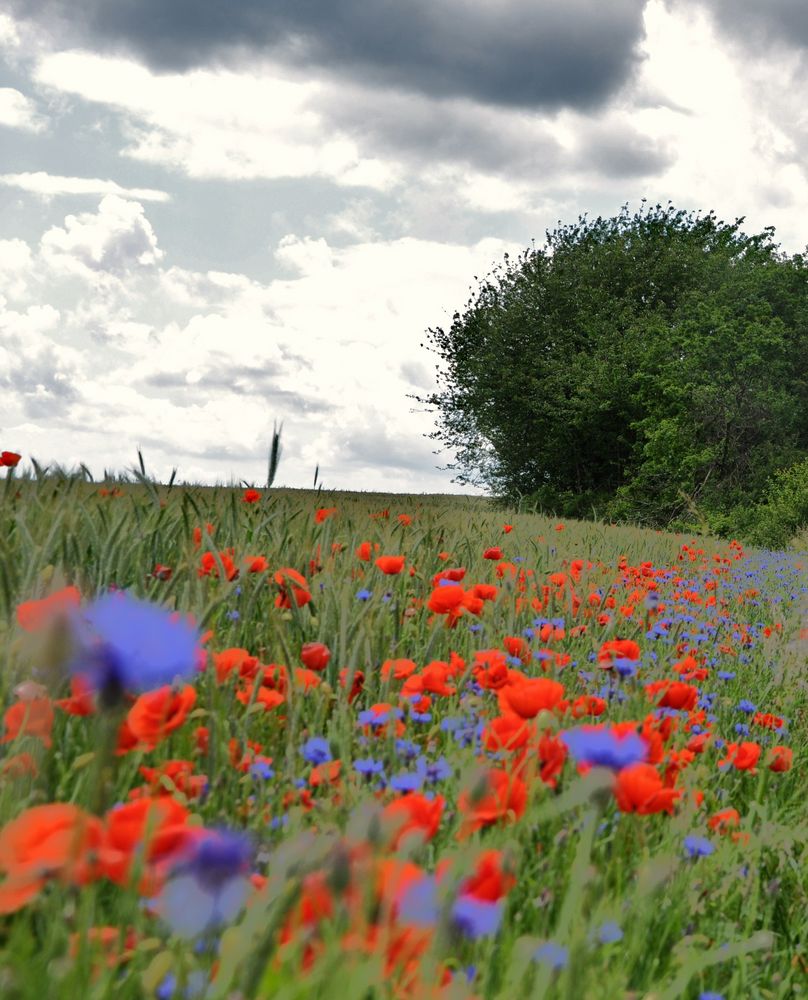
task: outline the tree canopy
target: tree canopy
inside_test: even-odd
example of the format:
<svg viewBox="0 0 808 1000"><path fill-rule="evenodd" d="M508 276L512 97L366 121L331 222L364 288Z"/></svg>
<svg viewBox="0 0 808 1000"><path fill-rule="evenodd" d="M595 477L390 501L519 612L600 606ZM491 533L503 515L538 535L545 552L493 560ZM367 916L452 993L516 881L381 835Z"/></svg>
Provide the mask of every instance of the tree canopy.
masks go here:
<svg viewBox="0 0 808 1000"><path fill-rule="evenodd" d="M616 217L561 226L548 235L545 248L530 247L516 259L508 258L485 279L447 329L430 327L426 346L439 357L437 390L419 401L431 405L439 420L432 438L455 451L455 482L480 485L510 503L525 498L559 515L615 517L661 527L696 514L720 526L761 498L772 475L808 457L808 260L778 252L773 226L752 237L741 233L742 216L731 225L667 205L629 215L626 205Z"/></svg>

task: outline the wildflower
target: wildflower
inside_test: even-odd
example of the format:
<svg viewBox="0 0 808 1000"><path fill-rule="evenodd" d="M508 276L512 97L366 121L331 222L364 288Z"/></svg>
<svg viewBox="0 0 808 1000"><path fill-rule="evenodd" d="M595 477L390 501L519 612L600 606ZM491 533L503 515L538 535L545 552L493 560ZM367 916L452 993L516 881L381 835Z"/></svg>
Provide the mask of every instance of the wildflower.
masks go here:
<svg viewBox="0 0 808 1000"><path fill-rule="evenodd" d="M115 699L120 691L147 691L194 673L202 655L199 631L175 613L130 596L125 590L106 593L71 619L79 650L70 666L71 672L85 675L92 687L100 693L102 699Z"/></svg>
<svg viewBox="0 0 808 1000"><path fill-rule="evenodd" d="M790 747L782 746L776 746L771 748L768 760L768 769L774 772L784 772L789 770L792 766L793 752Z"/></svg>
<svg viewBox="0 0 808 1000"><path fill-rule="evenodd" d="M527 802L527 786L518 776L501 769L490 769L473 789L460 794L457 805L458 810L465 818L462 830L463 835L473 832L481 827L491 825L500 821L518 819L523 815Z"/></svg>
<svg viewBox="0 0 808 1000"><path fill-rule="evenodd" d="M311 594L306 580L300 573L290 567L285 567L276 571L273 578L280 591L275 600L275 607L281 609L290 609L292 598L297 607L306 606L311 600Z"/></svg>
<svg viewBox="0 0 808 1000"><path fill-rule="evenodd" d="M13 468L18 464L22 457L20 454L9 451L2 451L0 454L0 467L8 467Z"/></svg>
<svg viewBox="0 0 808 1000"><path fill-rule="evenodd" d="M498 546L494 546L486 549L483 553L483 557L484 559L497 561L503 559L503 550Z"/></svg>
<svg viewBox="0 0 808 1000"><path fill-rule="evenodd" d="M730 742L726 747L727 755L724 759L718 762L719 769L732 764L738 770L746 770L753 774L756 774L756 765L760 757L762 749L758 743L747 741L739 743Z"/></svg>
<svg viewBox="0 0 808 1000"><path fill-rule="evenodd" d="M316 524L320 524L337 512L337 507L330 507L328 508L321 508L316 511L314 519Z"/></svg>
<svg viewBox="0 0 808 1000"><path fill-rule="evenodd" d="M537 948L533 954L533 960L547 965L556 970L563 968L567 965L568 959L568 950L564 947L552 941L548 941Z"/></svg>
<svg viewBox="0 0 808 1000"><path fill-rule="evenodd" d="M5 734L0 742L6 743L11 742L24 735L30 736L40 739L46 748L52 745L51 732L54 720L54 713L51 701L47 698L35 698L26 700L20 700L8 708L4 716Z"/></svg>
<svg viewBox="0 0 808 1000"><path fill-rule="evenodd" d="M188 938L196 937L232 921L244 906L251 887L249 869L252 850L250 842L242 835L222 830L205 830L193 837L171 866L169 876L156 903L156 910L178 935Z"/></svg>
<svg viewBox="0 0 808 1000"><path fill-rule="evenodd" d="M528 678L507 684L499 690L500 710L513 712L524 718L533 718L542 710L550 711L559 705L564 696L564 686L556 681L544 677L539 678Z"/></svg>
<svg viewBox="0 0 808 1000"><path fill-rule="evenodd" d="M684 846L686 853L689 858L693 858L703 856L708 856L715 852L715 847L712 842L705 838L693 835L689 835L684 838Z"/></svg>
<svg viewBox="0 0 808 1000"><path fill-rule="evenodd" d="M401 572L404 566L405 560L405 556L380 556L375 561L375 565L386 575L395 575Z"/></svg>
<svg viewBox="0 0 808 1000"><path fill-rule="evenodd" d="M470 895L460 895L452 905L451 914L454 925L464 936L473 940L495 934L498 930L502 920L504 907L501 901L491 901L480 899Z"/></svg>
<svg viewBox="0 0 808 1000"><path fill-rule="evenodd" d="M51 877L67 884L83 885L100 876L97 854L103 842L103 827L101 821L72 804L53 803L31 807L0 829L0 868L7 878L0 884L0 913L13 913L37 896Z"/></svg>
<svg viewBox="0 0 808 1000"><path fill-rule="evenodd" d="M637 763L621 770L617 775L614 790L618 808L623 812L645 815L664 811L672 815L675 801L681 796L681 792L664 786L658 772L651 764Z"/></svg>
<svg viewBox="0 0 808 1000"><path fill-rule="evenodd" d="M301 749L301 753L307 762L317 765L333 760L329 743L326 739L319 737L312 737L305 743Z"/></svg>
<svg viewBox="0 0 808 1000"><path fill-rule="evenodd" d="M259 491L253 488L246 489L242 497L243 502L250 504L256 503L262 497Z"/></svg>
<svg viewBox="0 0 808 1000"><path fill-rule="evenodd" d="M607 921L597 929L596 936L597 940L602 944L608 944L617 942L623 939L624 935L622 930L616 922L612 921Z"/></svg>
<svg viewBox="0 0 808 1000"><path fill-rule="evenodd" d="M633 764L644 762L648 759L648 744L636 731L621 732L613 728L583 725L579 727L562 732L560 737L574 759L579 762L613 769L618 771Z"/></svg>
<svg viewBox="0 0 808 1000"><path fill-rule="evenodd" d="M327 646L319 642L311 642L303 644L300 656L301 660L308 669L319 672L325 670L331 657L331 652Z"/></svg>
<svg viewBox="0 0 808 1000"><path fill-rule="evenodd" d="M70 610L79 607L81 598L79 590L74 586L68 586L42 599L23 602L18 606L16 612L17 620L21 628L28 632L35 632L44 628L56 619L67 614Z"/></svg>
<svg viewBox="0 0 808 1000"><path fill-rule="evenodd" d="M361 588L356 594L356 599L363 602L369 600L372 596L372 591L365 588Z"/></svg>
<svg viewBox="0 0 808 1000"><path fill-rule="evenodd" d="M423 795L414 792L397 798L385 807L382 816L391 824L391 850L397 850L404 838L416 833L423 843L431 840L437 832L442 817L445 801L441 795L430 799Z"/></svg>
<svg viewBox="0 0 808 1000"><path fill-rule="evenodd" d="M138 698L127 714L126 722L132 735L146 747L153 748L170 733L182 725L196 701L196 690L189 685L185 685L180 691L176 692L168 685L142 695Z"/></svg>

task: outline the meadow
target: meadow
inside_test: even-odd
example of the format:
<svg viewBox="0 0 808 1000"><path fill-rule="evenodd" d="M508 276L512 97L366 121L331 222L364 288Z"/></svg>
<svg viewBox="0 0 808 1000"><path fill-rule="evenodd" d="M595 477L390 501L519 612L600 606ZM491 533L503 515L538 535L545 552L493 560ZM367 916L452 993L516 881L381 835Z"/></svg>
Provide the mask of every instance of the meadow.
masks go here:
<svg viewBox="0 0 808 1000"><path fill-rule="evenodd" d="M4 715L0 768L0 992L2 998L357 998L603 998L607 1000L781 1000L808 995L808 869L805 765L808 643L808 553L746 550L741 543L503 511L484 499L164 485L149 480L93 482L36 468L31 474L8 468L0 485L0 698Z"/></svg>

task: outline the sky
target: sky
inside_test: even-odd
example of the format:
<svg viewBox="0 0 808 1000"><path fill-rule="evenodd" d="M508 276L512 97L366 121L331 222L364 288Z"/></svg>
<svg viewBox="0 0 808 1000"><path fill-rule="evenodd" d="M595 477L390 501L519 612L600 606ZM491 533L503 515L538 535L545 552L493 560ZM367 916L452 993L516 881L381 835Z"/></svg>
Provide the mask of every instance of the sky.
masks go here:
<svg viewBox="0 0 808 1000"><path fill-rule="evenodd" d="M452 451L435 452L436 415L414 398L435 391L438 359L428 349L428 330L450 325L487 274L561 225L660 203L734 222L750 235L772 225L783 253L804 252L808 243L808 5L799 0L375 0L5 0L0 6L0 448L73 469L83 462L95 476L134 467L140 448L149 473L165 481L176 467L178 481L262 484L274 424L283 425L278 486L310 487L317 467L324 488L417 493L471 492L452 481Z"/></svg>

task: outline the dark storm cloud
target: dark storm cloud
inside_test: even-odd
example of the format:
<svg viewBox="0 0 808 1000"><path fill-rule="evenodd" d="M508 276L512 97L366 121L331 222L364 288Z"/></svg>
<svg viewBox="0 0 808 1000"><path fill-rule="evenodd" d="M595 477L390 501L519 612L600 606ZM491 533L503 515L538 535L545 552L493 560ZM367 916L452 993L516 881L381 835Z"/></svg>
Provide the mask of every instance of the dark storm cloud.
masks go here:
<svg viewBox="0 0 808 1000"><path fill-rule="evenodd" d="M624 126L619 127L595 125L584 138L575 159L576 169L590 171L602 177L619 180L661 173L675 161L675 151L669 147L657 145L652 139Z"/></svg>
<svg viewBox="0 0 808 1000"><path fill-rule="evenodd" d="M368 84L419 91L434 96L465 96L484 103L531 108L600 108L632 75L640 58L636 49L643 36L642 0L497 0L274 0L243 0L230 4L212 0L10 0L16 17L35 21L39 30L66 44L135 55L157 71L181 71L252 56L274 58L302 70L331 72Z"/></svg>
<svg viewBox="0 0 808 1000"><path fill-rule="evenodd" d="M808 3L804 0L666 0L667 8L675 10L682 7L701 8L710 12L721 30L750 49L777 43L797 48L808 47Z"/></svg>
<svg viewBox="0 0 808 1000"><path fill-rule="evenodd" d="M373 154L404 156L420 163L441 161L451 163L463 162L486 173L508 172L512 176L554 170L560 165L562 149L556 139L530 116L525 114L503 115L500 111L467 104L412 99L408 96L351 88L327 92L317 102L318 109L341 130L349 134Z"/></svg>

